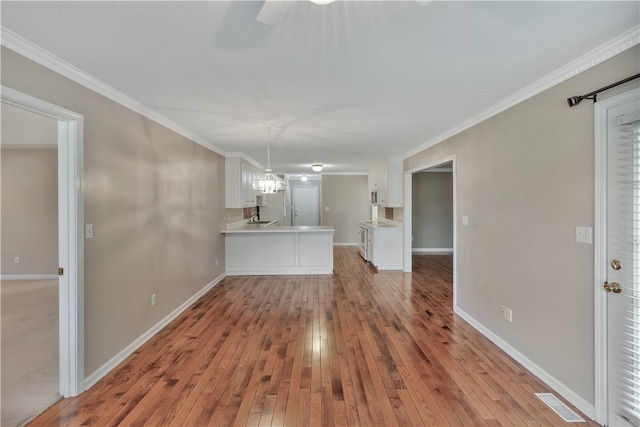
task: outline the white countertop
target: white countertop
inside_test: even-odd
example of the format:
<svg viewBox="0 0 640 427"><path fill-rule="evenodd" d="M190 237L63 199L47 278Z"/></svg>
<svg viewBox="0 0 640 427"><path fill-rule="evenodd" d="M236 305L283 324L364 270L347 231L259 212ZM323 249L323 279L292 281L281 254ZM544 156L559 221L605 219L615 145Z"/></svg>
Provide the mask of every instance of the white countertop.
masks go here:
<svg viewBox="0 0 640 427"><path fill-rule="evenodd" d="M398 222L387 220L380 220L376 221L370 220L359 220L358 222L365 225L366 227L375 228L400 228L404 225L403 224Z"/></svg>
<svg viewBox="0 0 640 427"><path fill-rule="evenodd" d="M221 233L227 234L238 233L303 233L326 232L335 232L334 227L330 226L280 226L265 224L257 224L245 222L238 223L233 223L229 224L221 230Z"/></svg>

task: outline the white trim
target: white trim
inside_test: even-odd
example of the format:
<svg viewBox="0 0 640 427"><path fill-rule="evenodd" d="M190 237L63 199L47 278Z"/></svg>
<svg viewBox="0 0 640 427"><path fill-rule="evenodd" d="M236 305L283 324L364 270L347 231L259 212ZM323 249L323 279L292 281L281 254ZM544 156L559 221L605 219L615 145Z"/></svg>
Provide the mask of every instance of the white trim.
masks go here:
<svg viewBox="0 0 640 427"><path fill-rule="evenodd" d="M595 335L594 339L595 351L594 359L595 365L595 421L602 425L608 424L608 381L607 368L608 364L607 347L608 340L607 333L607 298L601 287L607 279L607 145L607 122L608 110L627 103L640 100L640 89L633 89L619 95L594 103L595 150L595 192L594 215L595 219L594 228L594 324Z"/></svg>
<svg viewBox="0 0 640 427"><path fill-rule="evenodd" d="M455 249L451 248L412 248L412 253L433 253L431 254L440 253L453 253Z"/></svg>
<svg viewBox="0 0 640 427"><path fill-rule="evenodd" d="M57 280L60 276L53 274L31 274L27 275L1 275L0 280Z"/></svg>
<svg viewBox="0 0 640 427"><path fill-rule="evenodd" d="M59 326L60 394L65 397L76 396L84 391L84 274L84 246L83 231L84 225L83 180L83 116L76 113L5 86L0 87L1 102L58 120L58 204L59 266L64 268L64 274L59 277Z"/></svg>
<svg viewBox="0 0 640 427"><path fill-rule="evenodd" d="M122 362L135 351L188 308L227 276L223 273L195 294L135 340L107 362L86 378L84 384L86 391L90 388Z"/></svg>
<svg viewBox="0 0 640 427"><path fill-rule="evenodd" d="M260 270L250 271L252 270L234 270L228 268L226 274L229 276L252 276L275 275L283 276L292 275L333 275L333 268L312 268L302 269L299 267L290 267L279 269L270 269L266 270L263 266Z"/></svg>
<svg viewBox="0 0 640 427"><path fill-rule="evenodd" d="M537 365L490 330L476 320L458 306L454 305L454 312L467 322L506 353L554 390L566 399L588 417L594 419L594 407L585 400Z"/></svg>
<svg viewBox="0 0 640 427"><path fill-rule="evenodd" d="M212 143L132 98L70 64L6 28L2 27L1 31L0 44L17 53L105 97L189 139L206 148L224 156L224 152Z"/></svg>
<svg viewBox="0 0 640 427"><path fill-rule="evenodd" d="M417 172L420 173L449 173L453 172L453 169L451 168L446 168L442 167L444 168L432 168L428 170Z"/></svg>
<svg viewBox="0 0 640 427"><path fill-rule="evenodd" d="M412 243L413 239L412 220L412 173L405 171L404 174L404 187L403 189L404 193L403 197L404 215L403 240L403 271L408 273L412 271Z"/></svg>
<svg viewBox="0 0 640 427"><path fill-rule="evenodd" d="M240 152L228 152L223 154L226 157L232 157L230 158L237 157L243 159L252 165L259 169L264 170L266 169L265 166L251 158ZM277 171L276 174L278 174Z"/></svg>
<svg viewBox="0 0 640 427"><path fill-rule="evenodd" d="M333 246L336 247L357 247L360 245L357 243L334 243Z"/></svg>
<svg viewBox="0 0 640 427"><path fill-rule="evenodd" d="M363 171L365 172L321 172L320 175L327 176L340 176L344 175L351 176L360 176L365 175L363 176L368 176L368 171Z"/></svg>
<svg viewBox="0 0 640 427"><path fill-rule="evenodd" d="M582 72L640 43L640 24L606 43L535 82L507 97L476 115L460 123L453 128L445 132L406 154L403 159L408 158L488 119Z"/></svg>

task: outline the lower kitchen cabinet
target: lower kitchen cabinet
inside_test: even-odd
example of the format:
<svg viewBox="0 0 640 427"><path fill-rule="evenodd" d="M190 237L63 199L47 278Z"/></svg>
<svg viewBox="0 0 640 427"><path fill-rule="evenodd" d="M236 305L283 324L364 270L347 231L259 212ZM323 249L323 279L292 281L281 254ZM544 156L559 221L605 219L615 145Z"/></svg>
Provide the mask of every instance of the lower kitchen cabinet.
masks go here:
<svg viewBox="0 0 640 427"><path fill-rule="evenodd" d="M369 244L368 248L370 261L378 270L401 270L403 265L403 244L402 227L373 227L369 229L368 236Z"/></svg>
<svg viewBox="0 0 640 427"><path fill-rule="evenodd" d="M278 226L264 227L247 224L243 227L228 228L221 231L225 234L225 266L227 275L290 275L333 274L333 235L335 231L332 227L325 226L311 227L296 227Z"/></svg>

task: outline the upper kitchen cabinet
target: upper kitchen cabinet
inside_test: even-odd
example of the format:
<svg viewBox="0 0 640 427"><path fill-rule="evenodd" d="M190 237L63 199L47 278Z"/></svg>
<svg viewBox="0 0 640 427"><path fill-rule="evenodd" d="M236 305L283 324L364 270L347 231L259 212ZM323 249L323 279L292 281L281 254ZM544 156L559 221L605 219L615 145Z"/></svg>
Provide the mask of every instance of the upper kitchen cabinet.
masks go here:
<svg viewBox="0 0 640 427"><path fill-rule="evenodd" d="M225 208L236 208L253 207L257 205L257 198L258 192L252 188L252 183L256 176L260 171L255 167L240 157L225 157Z"/></svg>
<svg viewBox="0 0 640 427"><path fill-rule="evenodd" d="M377 192L378 205L386 207L403 207L403 159L392 157L380 162L376 163L369 167L368 180L369 194L371 198L372 192ZM370 203L374 203L370 198Z"/></svg>

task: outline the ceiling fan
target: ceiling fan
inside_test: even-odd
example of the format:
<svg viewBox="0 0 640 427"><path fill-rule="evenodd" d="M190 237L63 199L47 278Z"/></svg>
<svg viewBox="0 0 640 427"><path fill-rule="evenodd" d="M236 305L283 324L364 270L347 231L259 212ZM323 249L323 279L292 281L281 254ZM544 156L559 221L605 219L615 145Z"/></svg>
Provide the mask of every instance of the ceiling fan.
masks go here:
<svg viewBox="0 0 640 427"><path fill-rule="evenodd" d="M281 24L285 19L290 7L295 0L266 0L257 17L257 20L263 24L271 26Z"/></svg>
<svg viewBox="0 0 640 427"><path fill-rule="evenodd" d="M291 6L296 0L265 0L256 20L266 25L273 26L283 23ZM308 0L316 4L323 5L332 3L336 0ZM415 0L418 4L425 5L431 3L431 0Z"/></svg>

